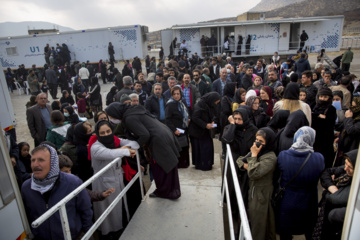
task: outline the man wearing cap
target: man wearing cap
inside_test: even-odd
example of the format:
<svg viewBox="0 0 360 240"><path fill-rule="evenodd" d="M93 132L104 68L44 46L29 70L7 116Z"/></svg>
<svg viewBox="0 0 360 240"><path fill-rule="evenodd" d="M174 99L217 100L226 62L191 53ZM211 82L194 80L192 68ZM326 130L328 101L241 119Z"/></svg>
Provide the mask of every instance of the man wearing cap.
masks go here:
<svg viewBox="0 0 360 240"><path fill-rule="evenodd" d="M32 151L31 166L33 173L32 177L24 182L21 191L23 201L27 216L30 223L34 221L59 202L65 197L82 184L82 182L77 176L61 172L59 168L59 160L55 149L50 146L45 144L41 144ZM93 213L91 209L91 203L89 195L84 189L65 205L72 239L76 239L84 232L88 231L92 224L92 219ZM30 229L34 235L35 239L64 239L59 212L56 212L37 228Z"/></svg>

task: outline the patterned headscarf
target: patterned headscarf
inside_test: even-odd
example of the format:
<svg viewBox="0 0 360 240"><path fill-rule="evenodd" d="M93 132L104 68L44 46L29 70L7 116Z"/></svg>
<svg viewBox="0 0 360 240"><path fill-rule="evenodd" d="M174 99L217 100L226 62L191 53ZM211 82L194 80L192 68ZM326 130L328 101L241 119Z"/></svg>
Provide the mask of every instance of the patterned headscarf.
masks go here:
<svg viewBox="0 0 360 240"><path fill-rule="evenodd" d="M353 100L356 104L356 106L351 106L350 109L353 113L353 117L354 121L356 121L360 120L360 97L354 97Z"/></svg>
<svg viewBox="0 0 360 240"><path fill-rule="evenodd" d="M315 141L315 137L316 133L314 129L310 127L306 126L303 126L305 127L301 127L298 131L297 129L296 134L295 132L293 143L290 149L300 152L314 152L313 147L313 145Z"/></svg>
<svg viewBox="0 0 360 240"><path fill-rule="evenodd" d="M60 173L59 162L58 156L56 150L52 147L46 144L41 144L38 146L43 146L47 148L49 150L50 154L50 161L51 167L50 165L50 170L46 177L42 180L35 178L33 174L32 176L31 187L32 190L37 191L43 194L47 192L52 189L55 183L58 178Z"/></svg>

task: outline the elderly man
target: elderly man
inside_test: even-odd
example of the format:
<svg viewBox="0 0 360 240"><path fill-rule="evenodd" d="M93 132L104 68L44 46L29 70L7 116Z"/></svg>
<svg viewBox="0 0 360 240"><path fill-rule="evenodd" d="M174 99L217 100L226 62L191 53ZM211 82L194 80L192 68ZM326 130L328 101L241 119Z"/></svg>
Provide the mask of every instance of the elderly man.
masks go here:
<svg viewBox="0 0 360 240"><path fill-rule="evenodd" d="M160 83L155 83L153 86L153 92L155 93L148 97L145 103L145 107L149 112L157 117L157 119L163 123L165 123L165 106L168 99L162 94L162 87Z"/></svg>
<svg viewBox="0 0 360 240"><path fill-rule="evenodd" d="M30 132L34 140L34 145L37 146L43 141L45 141L46 137L47 129L52 126L52 124L50 120L50 114L52 110L50 105L48 104L47 103L47 98L46 93L40 93L37 97L37 104L31 107L26 110L27 121Z"/></svg>
<svg viewBox="0 0 360 240"><path fill-rule="evenodd" d="M32 151L31 166L33 173L32 178L24 182L21 191L22 197L28 220L31 223L60 201L70 193L82 184L82 181L74 175L60 172L58 156L55 149L50 146L45 144L41 144ZM92 224L92 218L91 201L88 193L84 190L66 204L66 211L69 222L72 239L76 239L84 232L88 231ZM64 239L61 226L62 224L58 211L37 228L31 229L35 239Z"/></svg>
<svg viewBox="0 0 360 240"><path fill-rule="evenodd" d="M131 100L131 105L139 105L139 95L135 94L137 93L133 93L129 95L129 96Z"/></svg>
<svg viewBox="0 0 360 240"><path fill-rule="evenodd" d="M116 93L115 97L115 101L118 102L120 102L121 96L124 94L131 95L129 94L133 93L132 86L132 78L129 76L124 76L122 82L123 80L123 86L124 86L120 91Z"/></svg>
<svg viewBox="0 0 360 240"><path fill-rule="evenodd" d="M167 89L164 93L164 96L168 99L172 98L171 97L171 88L177 84L176 78L172 76L170 77L169 77L167 81L168 85L168 91Z"/></svg>
<svg viewBox="0 0 360 240"><path fill-rule="evenodd" d="M223 90L227 82L228 83L232 81L228 78L227 79L228 74L226 69L224 68L222 68L220 74L220 78L214 81L212 85L212 92L218 92L220 95L221 97L223 94Z"/></svg>

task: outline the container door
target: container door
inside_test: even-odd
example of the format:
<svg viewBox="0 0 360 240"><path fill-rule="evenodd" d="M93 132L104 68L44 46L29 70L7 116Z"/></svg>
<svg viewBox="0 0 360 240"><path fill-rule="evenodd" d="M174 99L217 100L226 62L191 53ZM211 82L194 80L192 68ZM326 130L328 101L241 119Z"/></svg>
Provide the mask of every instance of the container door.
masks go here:
<svg viewBox="0 0 360 240"><path fill-rule="evenodd" d="M161 31L161 38L162 46L164 50L164 55L165 57L169 55L170 53L170 46L172 41L174 37L173 36L173 30L169 29L171 30L165 30Z"/></svg>
<svg viewBox="0 0 360 240"><path fill-rule="evenodd" d="M280 24L279 37L279 51L288 51L289 49L290 31L290 23L282 23Z"/></svg>

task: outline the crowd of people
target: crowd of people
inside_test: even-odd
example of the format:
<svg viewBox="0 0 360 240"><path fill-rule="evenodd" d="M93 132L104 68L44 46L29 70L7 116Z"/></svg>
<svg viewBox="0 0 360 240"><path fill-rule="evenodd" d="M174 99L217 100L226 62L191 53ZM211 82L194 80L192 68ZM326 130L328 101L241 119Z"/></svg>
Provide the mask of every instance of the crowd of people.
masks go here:
<svg viewBox="0 0 360 240"><path fill-rule="evenodd" d="M293 235L305 234L307 239L335 239L341 237L341 228L356 160L356 154L360 140L360 87L355 75L340 69L332 69L319 62L312 71L305 51L297 56L291 56L283 61L277 52L267 64L265 59L235 63L231 57L223 56L202 59L197 55L189 59L185 56L171 56L168 62L146 59L147 80L142 70L141 61L136 57L132 63L126 61L121 72L110 62L103 63L100 59L97 69L92 64L77 62L58 67L51 65L41 73L35 69L19 73L28 80L32 95L26 111L28 125L35 147L31 152L28 142L16 144L14 138L9 145L11 156L30 223L78 186L99 171L116 157L124 157L121 161L70 202L70 226L72 237L77 238L91 226L93 212L95 221L116 197L113 192L119 193L138 171L134 157L138 153L141 160L141 170L156 182L156 190L148 196L155 198L178 199L181 195L178 168L187 168L192 165L198 170L210 171L214 163L214 138L222 142L222 159L226 154L226 144L229 144L236 166L244 202L247 210L253 239L275 239L276 231L282 239L291 239ZM111 239L120 235L135 212L141 201L140 184L138 179L99 229L101 238ZM44 239L62 237L61 229L52 227L61 220L55 214L48 222L33 230L36 237ZM286 190L280 205L272 205L271 198L278 188L285 186ZM103 103L99 79L114 84ZM325 190L318 206L318 183L319 179ZM230 187L230 202L236 202L234 188ZM62 97L58 101L57 94L58 83L62 91ZM239 212L235 208L233 218L239 218ZM54 100L50 105L48 91ZM87 120L94 118L94 126Z"/></svg>

